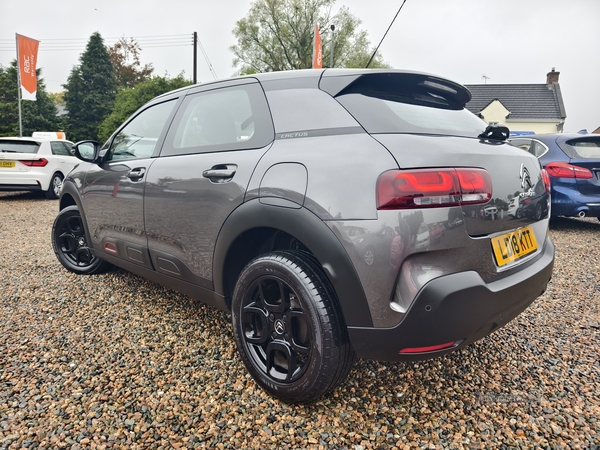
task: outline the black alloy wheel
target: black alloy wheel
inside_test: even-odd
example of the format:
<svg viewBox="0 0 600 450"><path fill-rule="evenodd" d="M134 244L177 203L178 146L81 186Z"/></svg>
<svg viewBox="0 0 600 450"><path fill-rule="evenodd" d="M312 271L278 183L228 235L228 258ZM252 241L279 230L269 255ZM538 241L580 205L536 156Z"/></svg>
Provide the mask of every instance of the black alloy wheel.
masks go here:
<svg viewBox="0 0 600 450"><path fill-rule="evenodd" d="M85 232L82 219L77 206L69 206L60 211L54 222L52 230L52 241L54 250L58 259L65 268L70 271L79 274L94 274L99 273L105 270L109 267L108 263L95 257L91 252L87 244Z"/></svg>
<svg viewBox="0 0 600 450"><path fill-rule="evenodd" d="M58 199L60 196L62 188L63 178L61 174L56 173L52 176L47 192L46 190L45 194L48 199Z"/></svg>
<svg viewBox="0 0 600 450"><path fill-rule="evenodd" d="M349 342L342 316L338 308L334 292L318 263L310 254L298 251L272 252L259 257L249 263L241 273L235 288L232 303L232 318L234 334L241 357L248 370L261 387L274 396L291 403L312 401L335 388L348 374L354 361L354 352Z"/></svg>

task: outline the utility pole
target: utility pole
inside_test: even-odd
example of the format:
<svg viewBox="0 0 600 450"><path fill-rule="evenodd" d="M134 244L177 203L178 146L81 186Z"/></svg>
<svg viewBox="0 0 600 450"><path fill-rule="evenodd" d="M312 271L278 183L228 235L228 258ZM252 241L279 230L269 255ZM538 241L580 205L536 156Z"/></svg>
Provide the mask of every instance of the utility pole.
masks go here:
<svg viewBox="0 0 600 450"><path fill-rule="evenodd" d="M197 84L197 43L198 41L197 32L193 32L193 84Z"/></svg>

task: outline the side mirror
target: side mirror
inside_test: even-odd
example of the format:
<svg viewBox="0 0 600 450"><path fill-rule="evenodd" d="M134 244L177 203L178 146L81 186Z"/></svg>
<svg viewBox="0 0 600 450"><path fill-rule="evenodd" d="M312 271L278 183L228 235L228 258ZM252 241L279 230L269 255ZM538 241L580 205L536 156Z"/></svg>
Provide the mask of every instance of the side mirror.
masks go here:
<svg viewBox="0 0 600 450"><path fill-rule="evenodd" d="M102 144L96 141L90 140L86 141L81 141L73 145L74 155L79 159L83 161L92 163L98 160Z"/></svg>

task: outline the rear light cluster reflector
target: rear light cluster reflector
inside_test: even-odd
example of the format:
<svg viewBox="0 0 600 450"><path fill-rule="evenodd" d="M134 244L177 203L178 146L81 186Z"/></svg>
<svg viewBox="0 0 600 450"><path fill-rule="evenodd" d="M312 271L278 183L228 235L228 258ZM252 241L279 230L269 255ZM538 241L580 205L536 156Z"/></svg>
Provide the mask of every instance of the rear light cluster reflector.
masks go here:
<svg viewBox="0 0 600 450"><path fill-rule="evenodd" d="M546 193L549 194L550 194L551 190L551 186L550 177L548 173L545 169L541 169L543 170L541 171L544 184Z"/></svg>
<svg viewBox="0 0 600 450"><path fill-rule="evenodd" d="M20 160L21 163L27 166L34 167L43 167L47 165L48 164L48 160L44 158L38 158L40 159L32 160Z"/></svg>
<svg viewBox="0 0 600 450"><path fill-rule="evenodd" d="M440 169L392 170L384 173L380 176L377 185L377 210L424 208L446 207L487 203L492 198L492 183L489 174L486 170L478 168L444 168Z"/></svg>
<svg viewBox="0 0 600 450"><path fill-rule="evenodd" d="M437 351L453 347L456 343L456 341L452 341L447 343L424 347L420 347L404 348L399 351L400 354L421 353L425 353Z"/></svg>
<svg viewBox="0 0 600 450"><path fill-rule="evenodd" d="M545 168L550 177L559 178L566 178L589 179L594 177L591 171L587 169L582 167L576 166L563 162L551 162L546 165Z"/></svg>

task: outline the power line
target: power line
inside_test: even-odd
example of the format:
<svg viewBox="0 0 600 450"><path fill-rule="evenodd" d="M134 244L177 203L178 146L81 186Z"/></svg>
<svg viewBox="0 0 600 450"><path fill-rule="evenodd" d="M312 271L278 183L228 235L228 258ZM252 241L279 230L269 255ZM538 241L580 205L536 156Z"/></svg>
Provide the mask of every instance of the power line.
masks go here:
<svg viewBox="0 0 600 450"><path fill-rule="evenodd" d="M189 34L174 35L136 36L130 37L143 48L160 48L193 45L193 41ZM63 39L40 39L40 50L45 51L81 51L85 50L88 40L84 38L67 38ZM0 39L0 52L14 52L16 47L14 39ZM129 39L124 36L118 37L103 38L105 45L110 46L115 44L123 39Z"/></svg>

